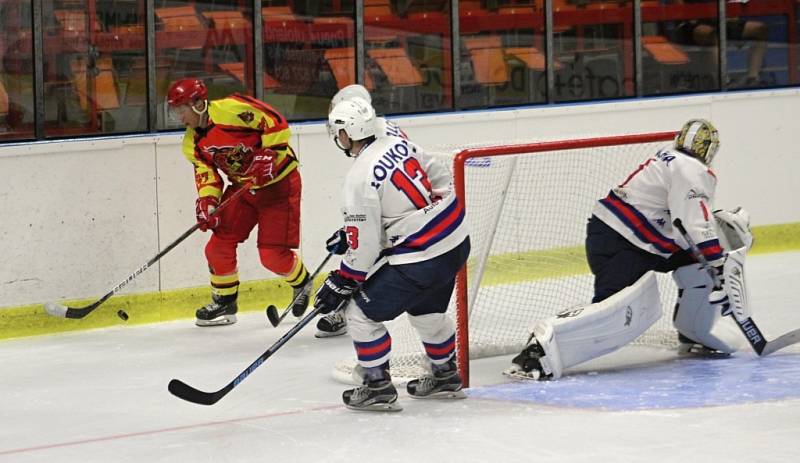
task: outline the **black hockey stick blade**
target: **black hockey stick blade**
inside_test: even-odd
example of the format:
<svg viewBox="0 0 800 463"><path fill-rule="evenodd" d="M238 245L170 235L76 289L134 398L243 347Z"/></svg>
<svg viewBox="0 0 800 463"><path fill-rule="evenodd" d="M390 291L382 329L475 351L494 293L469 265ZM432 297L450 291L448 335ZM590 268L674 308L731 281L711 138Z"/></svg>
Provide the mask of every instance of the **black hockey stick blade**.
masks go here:
<svg viewBox="0 0 800 463"><path fill-rule="evenodd" d="M132 281L196 231L200 226L199 222L195 224L136 270L97 301L87 306L74 308L61 305L54 302L49 302L43 305L46 313L56 317L75 319L79 319L84 317L93 311L107 300L120 291ZM248 182L219 205L211 214L216 214L230 203L250 189L251 183Z"/></svg>
<svg viewBox="0 0 800 463"><path fill-rule="evenodd" d="M281 320L281 319L278 313L278 309L273 305L269 305L266 310L266 314L268 319L270 323L273 327L277 327Z"/></svg>
<svg viewBox="0 0 800 463"><path fill-rule="evenodd" d="M289 340L315 317L319 314L319 309L314 309L289 330L268 349L244 370L233 380L224 387L218 391L209 393L198 390L177 379L172 379L168 385L168 390L177 397L190 402L203 405L213 405L226 395L276 352Z"/></svg>
<svg viewBox="0 0 800 463"><path fill-rule="evenodd" d="M268 306L266 310L267 317L272 326L276 327L279 325L292 309L293 304L302 293L299 293L289 304L279 316L278 309L273 305ZM315 278L321 270L322 268L334 254L330 251L327 255L310 276L307 285L312 285Z"/></svg>
<svg viewBox="0 0 800 463"><path fill-rule="evenodd" d="M781 336L774 340L767 342L763 350L758 354L761 356L765 356L784 348L797 343L800 342L800 329L796 329Z"/></svg>
<svg viewBox="0 0 800 463"><path fill-rule="evenodd" d="M202 405L213 405L228 393L234 386L232 382L222 389L218 391L211 393L198 390L177 379L172 379L168 385L169 392L182 399L190 402Z"/></svg>

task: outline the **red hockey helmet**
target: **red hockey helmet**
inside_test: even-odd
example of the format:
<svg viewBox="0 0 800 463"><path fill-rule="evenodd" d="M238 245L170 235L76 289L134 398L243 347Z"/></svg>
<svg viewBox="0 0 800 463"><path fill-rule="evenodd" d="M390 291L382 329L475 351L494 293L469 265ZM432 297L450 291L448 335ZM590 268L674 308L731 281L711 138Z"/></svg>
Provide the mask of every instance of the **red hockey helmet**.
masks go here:
<svg viewBox="0 0 800 463"><path fill-rule="evenodd" d="M207 100L208 92L206 85L200 80L195 78L184 78L173 83L170 88L167 95L167 104L170 106L177 106L187 104L192 104L200 100Z"/></svg>

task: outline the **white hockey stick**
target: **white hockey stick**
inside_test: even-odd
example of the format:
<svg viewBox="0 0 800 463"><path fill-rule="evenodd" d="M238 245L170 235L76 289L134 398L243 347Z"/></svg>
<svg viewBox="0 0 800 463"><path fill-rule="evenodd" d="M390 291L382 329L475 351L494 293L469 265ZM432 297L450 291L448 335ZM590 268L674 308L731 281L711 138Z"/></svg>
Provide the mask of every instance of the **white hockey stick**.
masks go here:
<svg viewBox="0 0 800 463"><path fill-rule="evenodd" d="M800 342L800 328L782 335L776 339L768 342L751 317L737 317L737 311L728 309L722 314L732 316L754 350L760 356L765 356L793 344ZM691 237L689 236L680 219L676 218L673 223L690 247L691 252L695 258L708 273L713 283L714 287L719 288L721 285L718 275L709 264Z"/></svg>

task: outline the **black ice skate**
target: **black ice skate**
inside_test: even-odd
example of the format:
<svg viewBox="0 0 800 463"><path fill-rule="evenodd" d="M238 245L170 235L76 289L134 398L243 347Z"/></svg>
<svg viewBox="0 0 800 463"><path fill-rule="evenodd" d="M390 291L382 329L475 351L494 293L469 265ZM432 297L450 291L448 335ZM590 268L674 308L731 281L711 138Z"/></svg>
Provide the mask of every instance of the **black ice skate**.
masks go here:
<svg viewBox="0 0 800 463"><path fill-rule="evenodd" d="M434 367L433 374L425 375L417 379L409 381L407 385L407 392L412 398L429 399L462 399L467 397L462 388L462 381L454 361L451 359L447 364L441 367Z"/></svg>
<svg viewBox="0 0 800 463"><path fill-rule="evenodd" d="M314 286L307 275L306 277L301 285L293 288L293 303L291 307L292 313L295 317L302 317L306 310L309 304L310 294Z"/></svg>
<svg viewBox="0 0 800 463"><path fill-rule="evenodd" d="M317 323L317 332L314 337L322 338L338 336L347 333L347 322L345 317L344 310L337 310L320 319Z"/></svg>
<svg viewBox="0 0 800 463"><path fill-rule="evenodd" d="M347 408L355 410L392 412L401 411L402 407L396 403L398 396L396 389L389 378L385 378L374 381L368 381L362 386L352 389L344 391L342 398Z"/></svg>
<svg viewBox="0 0 800 463"><path fill-rule="evenodd" d="M731 354L714 349L694 341L688 337L680 333L678 333L679 344L677 349L679 354L685 356L692 356L710 358L729 358Z"/></svg>
<svg viewBox="0 0 800 463"><path fill-rule="evenodd" d="M236 314L238 310L237 299L237 294L225 296L212 295L212 302L196 311L196 325L201 327L214 326L219 326L233 324L237 321Z"/></svg>
<svg viewBox="0 0 800 463"><path fill-rule="evenodd" d="M529 344L522 352L512 359L512 364L503 374L514 379L535 380L542 380L551 378L552 374L545 373L540 360L545 354L543 349L535 338L532 338Z"/></svg>

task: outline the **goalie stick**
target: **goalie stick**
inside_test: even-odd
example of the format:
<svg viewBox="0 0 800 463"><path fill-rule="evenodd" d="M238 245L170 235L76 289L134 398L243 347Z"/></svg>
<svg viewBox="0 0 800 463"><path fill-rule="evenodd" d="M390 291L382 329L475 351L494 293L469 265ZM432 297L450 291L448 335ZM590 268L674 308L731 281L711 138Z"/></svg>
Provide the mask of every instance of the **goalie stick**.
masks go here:
<svg viewBox="0 0 800 463"><path fill-rule="evenodd" d="M63 318L78 319L83 318L93 311L137 277L192 234L200 227L200 223L196 223L175 240L154 256L143 265L94 303L81 307L69 307L53 302L48 302L44 304L45 311L50 315ZM251 183L248 182L219 205L210 215L216 214L235 199L242 195L244 192L249 190Z"/></svg>
<svg viewBox="0 0 800 463"><path fill-rule="evenodd" d="M760 356L765 356L793 344L800 342L800 328L782 335L772 341L768 341L752 319L752 317L742 318L737 317L734 309L722 314L728 315L734 318L738 326L756 353ZM707 261L685 229L680 219L676 218L673 223L678 230L689 245L691 252L700 265L707 271L716 289L722 286L717 274Z"/></svg>
<svg viewBox="0 0 800 463"><path fill-rule="evenodd" d="M277 327L290 311L293 305L298 298L304 293L298 291L298 293L279 317L276 305L269 305L266 310L266 314L269 321L273 327ZM333 256L333 252L330 252L319 265L308 280L307 285L313 285L313 281L322 268L328 261Z"/></svg>

